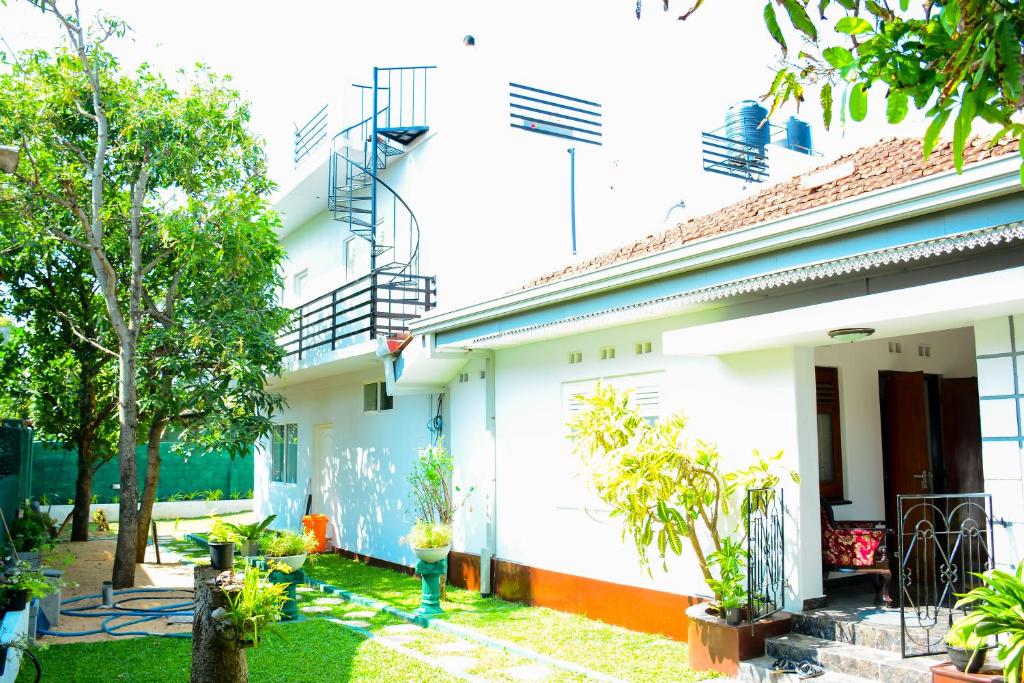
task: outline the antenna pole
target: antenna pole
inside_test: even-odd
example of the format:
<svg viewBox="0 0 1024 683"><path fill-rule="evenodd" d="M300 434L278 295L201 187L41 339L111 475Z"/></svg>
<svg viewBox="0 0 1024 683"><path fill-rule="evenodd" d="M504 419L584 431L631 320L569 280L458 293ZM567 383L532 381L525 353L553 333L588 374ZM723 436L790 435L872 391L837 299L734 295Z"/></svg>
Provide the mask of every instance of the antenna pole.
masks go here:
<svg viewBox="0 0 1024 683"><path fill-rule="evenodd" d="M572 254L577 255L576 224L575 197L575 147L570 147L567 151L570 155L570 206L571 228L571 236Z"/></svg>

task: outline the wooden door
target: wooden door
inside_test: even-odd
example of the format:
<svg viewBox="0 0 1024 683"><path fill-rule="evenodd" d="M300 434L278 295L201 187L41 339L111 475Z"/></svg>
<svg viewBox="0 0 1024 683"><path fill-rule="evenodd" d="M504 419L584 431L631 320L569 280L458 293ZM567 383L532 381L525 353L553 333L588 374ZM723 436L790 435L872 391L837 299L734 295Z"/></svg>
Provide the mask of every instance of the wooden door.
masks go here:
<svg viewBox="0 0 1024 683"><path fill-rule="evenodd" d="M883 440L883 454L886 504L886 520L890 528L897 528L900 522L897 518L897 496L904 494L924 494L933 492L931 475L925 378L923 372L906 372L886 371L880 373L880 385Z"/></svg>
<svg viewBox="0 0 1024 683"><path fill-rule="evenodd" d="M984 491L984 480L982 466L979 398L977 377L942 379L940 385L942 432L942 447L944 462L945 493L975 493Z"/></svg>

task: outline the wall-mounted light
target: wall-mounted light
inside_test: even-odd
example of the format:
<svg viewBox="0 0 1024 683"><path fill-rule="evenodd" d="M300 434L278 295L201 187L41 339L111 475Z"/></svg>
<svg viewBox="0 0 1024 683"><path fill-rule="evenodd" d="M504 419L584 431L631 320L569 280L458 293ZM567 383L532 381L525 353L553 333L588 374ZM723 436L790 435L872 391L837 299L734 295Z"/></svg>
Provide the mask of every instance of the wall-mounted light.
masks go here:
<svg viewBox="0 0 1024 683"><path fill-rule="evenodd" d="M855 327L853 328L839 328L828 331L828 336L834 340L842 342L855 342L867 338L875 333L875 329L866 327Z"/></svg>

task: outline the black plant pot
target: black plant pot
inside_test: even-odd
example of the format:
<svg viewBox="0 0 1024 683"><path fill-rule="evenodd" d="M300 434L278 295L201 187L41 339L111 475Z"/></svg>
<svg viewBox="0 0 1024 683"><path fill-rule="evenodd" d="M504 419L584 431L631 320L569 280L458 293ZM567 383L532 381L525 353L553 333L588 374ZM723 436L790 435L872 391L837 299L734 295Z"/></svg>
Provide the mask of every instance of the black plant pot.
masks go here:
<svg viewBox="0 0 1024 683"><path fill-rule="evenodd" d="M234 542L209 542L209 548L211 560L211 565L214 569L225 570L229 570L233 568L234 562Z"/></svg>
<svg viewBox="0 0 1024 683"><path fill-rule="evenodd" d="M27 605L29 597L29 591L26 589L7 590L6 597L6 609L9 611L20 611L25 609Z"/></svg>
<svg viewBox="0 0 1024 683"><path fill-rule="evenodd" d="M968 649L954 647L947 644L947 650L951 663L960 671L967 673L978 673L984 665L987 657L988 646L981 647L976 650L968 648Z"/></svg>
<svg viewBox="0 0 1024 683"><path fill-rule="evenodd" d="M725 608L725 617L727 625L732 626L737 626L742 622L744 609L743 607L737 607L733 608Z"/></svg>

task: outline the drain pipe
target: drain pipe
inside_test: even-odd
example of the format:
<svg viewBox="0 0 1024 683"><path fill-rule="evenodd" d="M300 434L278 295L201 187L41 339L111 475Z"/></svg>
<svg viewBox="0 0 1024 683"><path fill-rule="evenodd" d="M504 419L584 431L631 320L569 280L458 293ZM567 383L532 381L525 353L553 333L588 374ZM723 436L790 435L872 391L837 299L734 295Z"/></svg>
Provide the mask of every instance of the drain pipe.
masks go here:
<svg viewBox="0 0 1024 683"><path fill-rule="evenodd" d="M497 455L496 422L495 355L493 351L486 351L484 356L485 362L485 421L484 428L488 435L491 455L490 482L485 509L486 519L486 544L480 551L480 592L482 596L488 596L493 592L492 581L492 560L496 554L497 544L497 508L496 504L497 490Z"/></svg>

